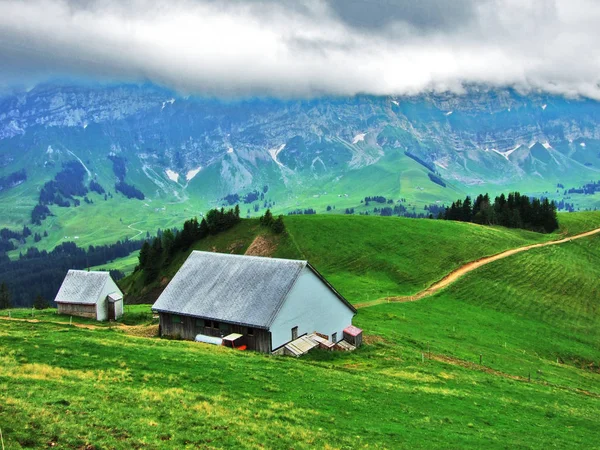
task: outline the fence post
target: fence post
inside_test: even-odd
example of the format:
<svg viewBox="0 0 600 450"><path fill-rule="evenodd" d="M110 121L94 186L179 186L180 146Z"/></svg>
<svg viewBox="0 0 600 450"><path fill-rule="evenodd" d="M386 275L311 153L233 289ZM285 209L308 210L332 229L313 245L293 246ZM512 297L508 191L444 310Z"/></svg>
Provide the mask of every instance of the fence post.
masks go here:
<svg viewBox="0 0 600 450"><path fill-rule="evenodd" d="M479 361L480 359L479 364L482 365L482 354L478 355L480 356Z"/></svg>

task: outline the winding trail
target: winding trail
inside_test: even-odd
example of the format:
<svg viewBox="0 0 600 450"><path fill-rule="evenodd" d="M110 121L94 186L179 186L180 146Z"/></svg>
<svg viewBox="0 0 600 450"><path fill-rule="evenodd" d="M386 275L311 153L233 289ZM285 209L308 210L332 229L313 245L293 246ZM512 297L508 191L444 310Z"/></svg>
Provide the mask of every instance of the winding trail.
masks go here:
<svg viewBox="0 0 600 450"><path fill-rule="evenodd" d="M139 233L137 234L130 239L134 239L143 233L143 230L138 230L140 229L133 228L133 225L136 225L143 222L144 221L137 221L139 222L135 222L127 226L127 228L132 229L130 230L136 231Z"/></svg>
<svg viewBox="0 0 600 450"><path fill-rule="evenodd" d="M417 301L431 296L453 283L465 275L489 263L526 251L537 248L558 245L591 236L600 233L600 227L593 230L562 239L543 243L533 244L508 250L488 257L484 257L466 264L455 270L439 281L435 283L428 288L413 295L409 296L384 297L371 302L355 304L354 307L358 309L377 305L385 303L398 302L408 302Z"/></svg>

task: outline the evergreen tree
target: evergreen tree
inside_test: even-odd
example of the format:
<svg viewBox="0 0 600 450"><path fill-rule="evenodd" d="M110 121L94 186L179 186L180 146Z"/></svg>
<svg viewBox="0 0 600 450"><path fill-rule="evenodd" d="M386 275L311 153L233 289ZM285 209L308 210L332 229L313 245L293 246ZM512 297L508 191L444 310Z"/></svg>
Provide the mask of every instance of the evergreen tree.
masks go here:
<svg viewBox="0 0 600 450"><path fill-rule="evenodd" d="M1 282L3 283L0 286L0 310L12 308L11 300L11 296L7 286L5 282Z"/></svg>
<svg viewBox="0 0 600 450"><path fill-rule="evenodd" d="M41 310L49 308L49 304L42 296L38 294L35 299L33 305L33 307L37 310Z"/></svg>
<svg viewBox="0 0 600 450"><path fill-rule="evenodd" d="M162 247L166 256L169 257L173 254L173 250L175 242L175 237L173 233L169 228L162 233L161 237L162 243Z"/></svg>
<svg viewBox="0 0 600 450"><path fill-rule="evenodd" d="M460 220L464 222L471 222L473 214L471 197L467 196L464 201L462 205L462 209L460 215L461 216Z"/></svg>
<svg viewBox="0 0 600 450"><path fill-rule="evenodd" d="M261 225L268 227L271 227L272 224L274 219L273 218L272 214L268 208L264 215L260 218L260 221Z"/></svg>
<svg viewBox="0 0 600 450"><path fill-rule="evenodd" d="M272 222L271 228L274 233L279 234L283 233L285 230L285 226L284 222L283 217L284 216L280 215Z"/></svg>
<svg viewBox="0 0 600 450"><path fill-rule="evenodd" d="M144 242L140 250L139 257L138 256L139 261L139 265L141 269L143 269L147 266L149 254L150 252L150 245L148 241L144 241Z"/></svg>

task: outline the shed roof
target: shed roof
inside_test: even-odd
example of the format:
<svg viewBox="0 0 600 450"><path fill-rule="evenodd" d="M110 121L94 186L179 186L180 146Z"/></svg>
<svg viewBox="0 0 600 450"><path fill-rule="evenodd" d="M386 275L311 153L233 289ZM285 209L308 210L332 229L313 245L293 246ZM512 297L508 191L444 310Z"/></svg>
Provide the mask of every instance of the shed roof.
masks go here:
<svg viewBox="0 0 600 450"><path fill-rule="evenodd" d="M113 302L113 303L124 299L122 293L118 292L113 292L108 295L108 298L109 302Z"/></svg>
<svg viewBox="0 0 600 450"><path fill-rule="evenodd" d="M268 329L295 282L303 269L308 267L327 284L334 293L352 309L351 305L340 295L305 261L193 251L153 306L153 310L158 311L200 317L242 325Z"/></svg>
<svg viewBox="0 0 600 450"><path fill-rule="evenodd" d="M108 272L94 271L69 270L55 298L55 302L60 303L95 304L100 298L104 287L110 276Z"/></svg>
<svg viewBox="0 0 600 450"><path fill-rule="evenodd" d="M359 335L364 331L356 326L350 325L343 330L343 332L355 337Z"/></svg>

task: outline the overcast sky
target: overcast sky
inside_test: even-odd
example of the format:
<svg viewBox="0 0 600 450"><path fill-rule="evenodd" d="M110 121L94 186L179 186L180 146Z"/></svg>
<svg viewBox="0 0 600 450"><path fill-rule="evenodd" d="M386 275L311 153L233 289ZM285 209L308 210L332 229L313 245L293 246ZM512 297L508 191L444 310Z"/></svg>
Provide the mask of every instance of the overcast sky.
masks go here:
<svg viewBox="0 0 600 450"><path fill-rule="evenodd" d="M151 81L187 93L232 96L242 95L309 96L331 94L411 94L432 90L460 90L464 84L480 83L600 99L600 0L209 0L147 0L115 1L79 0L0 0L0 84L31 84L53 77L81 77L103 81Z"/></svg>

